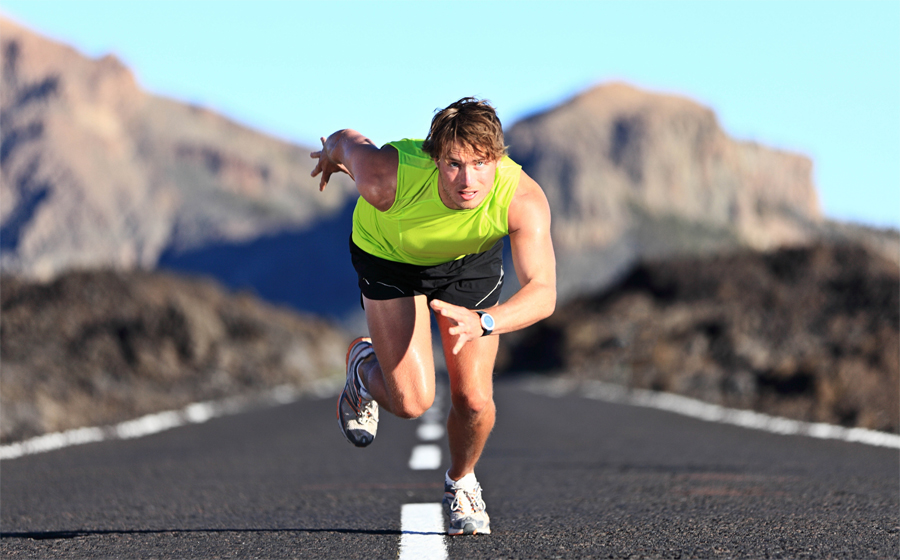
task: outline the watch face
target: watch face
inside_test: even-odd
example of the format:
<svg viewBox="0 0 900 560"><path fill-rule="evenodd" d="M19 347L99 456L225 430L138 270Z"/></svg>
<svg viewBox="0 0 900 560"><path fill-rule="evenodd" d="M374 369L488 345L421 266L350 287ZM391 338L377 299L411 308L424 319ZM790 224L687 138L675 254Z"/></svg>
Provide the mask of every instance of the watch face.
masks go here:
<svg viewBox="0 0 900 560"><path fill-rule="evenodd" d="M484 312L481 316L481 322L484 329L489 330L493 330L494 326L494 320L492 316Z"/></svg>

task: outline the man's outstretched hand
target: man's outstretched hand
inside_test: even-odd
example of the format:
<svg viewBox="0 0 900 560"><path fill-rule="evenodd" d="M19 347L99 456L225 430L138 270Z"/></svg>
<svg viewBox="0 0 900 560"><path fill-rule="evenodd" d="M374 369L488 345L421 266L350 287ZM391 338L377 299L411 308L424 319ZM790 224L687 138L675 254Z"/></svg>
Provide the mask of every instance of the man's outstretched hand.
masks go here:
<svg viewBox="0 0 900 560"><path fill-rule="evenodd" d="M329 147L325 138L321 136L322 149L311 153L310 158L319 159L311 174L312 178L322 173L319 186L320 191L323 191L329 180L332 175L337 172L343 172L353 177L352 173L342 164L336 162L329 157Z"/></svg>

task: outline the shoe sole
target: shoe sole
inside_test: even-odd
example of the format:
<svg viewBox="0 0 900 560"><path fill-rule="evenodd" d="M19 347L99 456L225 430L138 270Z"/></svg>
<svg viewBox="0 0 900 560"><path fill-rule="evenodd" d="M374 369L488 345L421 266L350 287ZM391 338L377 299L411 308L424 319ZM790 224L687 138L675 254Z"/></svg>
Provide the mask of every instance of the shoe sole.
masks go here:
<svg viewBox="0 0 900 560"><path fill-rule="evenodd" d="M452 532L449 529L447 534L450 536L473 535L487 535L491 534L490 528L477 529L471 524L467 524L458 532Z"/></svg>

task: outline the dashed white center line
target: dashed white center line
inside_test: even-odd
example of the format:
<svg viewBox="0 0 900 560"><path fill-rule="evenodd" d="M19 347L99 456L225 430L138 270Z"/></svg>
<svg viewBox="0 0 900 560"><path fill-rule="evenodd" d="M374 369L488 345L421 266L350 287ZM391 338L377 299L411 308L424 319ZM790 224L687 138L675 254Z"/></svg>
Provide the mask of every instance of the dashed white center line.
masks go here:
<svg viewBox="0 0 900 560"><path fill-rule="evenodd" d="M436 441L443 437L445 430L441 424L435 423L421 423L417 429L417 437L423 441Z"/></svg>
<svg viewBox="0 0 900 560"><path fill-rule="evenodd" d="M441 451L439 446L434 444L422 444L414 447L409 462L409 467L413 470L431 470L438 469L441 464Z"/></svg>
<svg viewBox="0 0 900 560"><path fill-rule="evenodd" d="M444 560L448 558L445 540L445 533L442 507L440 503L420 503L416 504L403 504L401 512L401 534L399 560Z"/></svg>
<svg viewBox="0 0 900 560"><path fill-rule="evenodd" d="M416 431L418 439L425 442L433 442L443 438L445 430L442 424L442 413L440 405L440 395L436 394L434 403L422 416ZM435 444L421 444L414 447L409 462L409 467L414 470L431 470L438 469L441 465L441 447ZM436 386L436 393L440 393L440 388Z"/></svg>
<svg viewBox="0 0 900 560"><path fill-rule="evenodd" d="M444 517L441 503L403 504L401 512L401 521L400 560L446 560L448 556L445 539L446 532L444 524ZM413 448L408 467L414 470L435 470L441 466L441 447L433 443L418 444ZM433 442L442 438L446 432L441 423L441 412L439 406L432 406L423 416L416 432L420 441Z"/></svg>

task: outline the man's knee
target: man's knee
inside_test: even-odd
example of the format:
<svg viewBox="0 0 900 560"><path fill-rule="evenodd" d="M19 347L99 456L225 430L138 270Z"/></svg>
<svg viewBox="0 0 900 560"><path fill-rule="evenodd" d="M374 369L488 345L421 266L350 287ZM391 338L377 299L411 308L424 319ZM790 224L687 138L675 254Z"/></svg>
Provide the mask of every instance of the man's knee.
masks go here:
<svg viewBox="0 0 900 560"><path fill-rule="evenodd" d="M489 409L493 406L492 391L469 390L461 393L451 395L451 399L454 410L464 415L478 415Z"/></svg>
<svg viewBox="0 0 900 560"><path fill-rule="evenodd" d="M414 419L423 415L431 406L433 402L434 396L418 395L402 396L394 400L392 411L395 416L405 419Z"/></svg>

